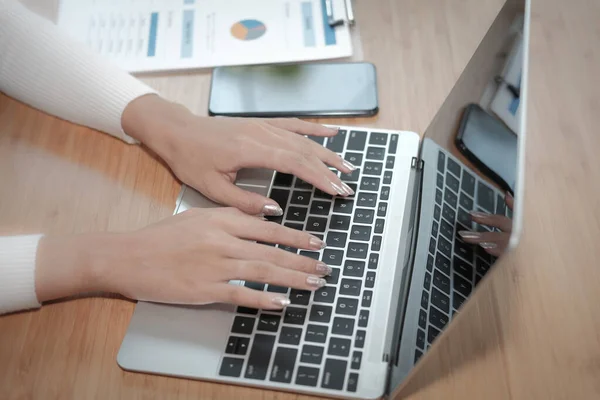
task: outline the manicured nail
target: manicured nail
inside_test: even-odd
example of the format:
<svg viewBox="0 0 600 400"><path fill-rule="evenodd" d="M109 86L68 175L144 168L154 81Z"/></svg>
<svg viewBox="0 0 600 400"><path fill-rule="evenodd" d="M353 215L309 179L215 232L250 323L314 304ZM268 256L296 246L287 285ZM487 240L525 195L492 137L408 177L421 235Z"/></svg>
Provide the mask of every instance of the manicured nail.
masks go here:
<svg viewBox="0 0 600 400"><path fill-rule="evenodd" d="M336 134L339 132L339 127L330 127L329 129Z"/></svg>
<svg viewBox="0 0 600 400"><path fill-rule="evenodd" d="M497 246L497 244L493 242L482 242L478 244L485 249L495 249Z"/></svg>
<svg viewBox="0 0 600 400"><path fill-rule="evenodd" d="M481 237L481 235L479 232L475 232L462 230L458 232L461 237L465 239L477 239Z"/></svg>
<svg viewBox="0 0 600 400"><path fill-rule="evenodd" d="M307 277L306 282L309 286L317 287L318 288L322 287L326 285L326 280L322 278L315 276L314 276L311 275Z"/></svg>
<svg viewBox="0 0 600 400"><path fill-rule="evenodd" d="M333 269L324 263L320 262L316 264L316 271L325 275L330 275Z"/></svg>
<svg viewBox="0 0 600 400"><path fill-rule="evenodd" d="M358 168L347 160L343 160L343 166L348 169L352 171L356 170Z"/></svg>
<svg viewBox="0 0 600 400"><path fill-rule="evenodd" d="M353 195L355 193L346 183L342 182L342 187L345 191L345 193L349 195Z"/></svg>
<svg viewBox="0 0 600 400"><path fill-rule="evenodd" d="M485 219L485 218L489 217L489 214L487 213L476 211L469 212L472 216L477 218L481 218Z"/></svg>
<svg viewBox="0 0 600 400"><path fill-rule="evenodd" d="M346 193L343 188L332 182L331 181L331 185L336 192L340 195L342 195L346 194Z"/></svg>
<svg viewBox="0 0 600 400"><path fill-rule="evenodd" d="M309 242L311 249L320 250L325 248L326 246L325 242L322 240L316 237L311 237L309 241Z"/></svg>
<svg viewBox="0 0 600 400"><path fill-rule="evenodd" d="M288 298L281 296L277 296L272 298L272 303L276 305L281 307L285 307L291 304L291 302Z"/></svg>
<svg viewBox="0 0 600 400"><path fill-rule="evenodd" d="M282 216L283 214L283 210L277 205L269 204L267 204L263 206L262 213L267 216Z"/></svg>

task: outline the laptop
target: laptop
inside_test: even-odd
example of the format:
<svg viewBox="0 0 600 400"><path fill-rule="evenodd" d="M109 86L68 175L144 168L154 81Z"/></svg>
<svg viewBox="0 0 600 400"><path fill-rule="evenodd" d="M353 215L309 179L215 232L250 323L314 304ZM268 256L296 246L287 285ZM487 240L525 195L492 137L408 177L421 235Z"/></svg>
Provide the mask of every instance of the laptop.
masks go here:
<svg viewBox="0 0 600 400"><path fill-rule="evenodd" d="M332 197L293 176L266 170L242 170L236 183L242 188L267 195L279 202L285 213L272 221L321 236L329 246L318 252L298 252L308 257L320 258L334 269L325 287L313 292L240 281L230 283L256 289L288 294L291 304L281 311L258 310L226 304L183 306L138 302L116 361L125 370L330 397L370 399L390 396L434 343L495 264L496 259L479 246L466 244L456 233L460 229L487 231L491 228L473 223L469 211L482 211L510 216L513 226L508 249L515 246L520 233L523 184L528 33L528 1L507 1L422 138L414 132L341 126L339 135L328 139L312 138L360 167L355 173L341 176L357 193L347 198ZM511 182L515 200L513 213L505 206L504 193L489 177L472 168L453 143L466 105L476 103L491 113L497 105L500 87L507 83L494 78L502 76L508 44L520 30L523 50L513 175ZM176 205L175 214L193 207L218 207L190 187L183 187Z"/></svg>

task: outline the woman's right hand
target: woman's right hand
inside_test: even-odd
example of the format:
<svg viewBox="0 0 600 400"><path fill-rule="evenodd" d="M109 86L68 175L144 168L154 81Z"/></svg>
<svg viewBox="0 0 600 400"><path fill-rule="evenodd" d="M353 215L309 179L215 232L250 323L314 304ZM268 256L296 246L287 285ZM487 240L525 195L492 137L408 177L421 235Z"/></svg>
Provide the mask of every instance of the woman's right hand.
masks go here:
<svg viewBox="0 0 600 400"><path fill-rule="evenodd" d="M281 294L256 290L228 283L231 280L243 280L313 291L326 284L324 277L332 270L322 262L274 247L253 242L277 243L300 249L319 251L324 247L323 241L312 235L252 216L232 208L191 209L134 232L127 233L95 235L84 240L84 234L67 239L45 237L40 244L36 277L36 289L40 302L87 291L98 291L118 293L132 299L165 303L188 304L202 304L221 302L263 309L280 309L289 304L288 298ZM88 260L85 273L73 273L77 265L69 265L69 259ZM76 248L82 257L60 257ZM69 279L76 279L68 290L65 286Z"/></svg>

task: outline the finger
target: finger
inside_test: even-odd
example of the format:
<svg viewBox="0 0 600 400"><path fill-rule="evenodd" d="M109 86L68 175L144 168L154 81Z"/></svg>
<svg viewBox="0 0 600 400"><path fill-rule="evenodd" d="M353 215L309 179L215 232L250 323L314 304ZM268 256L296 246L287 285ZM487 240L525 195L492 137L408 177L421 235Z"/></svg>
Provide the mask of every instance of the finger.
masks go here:
<svg viewBox="0 0 600 400"><path fill-rule="evenodd" d="M204 191L205 195L212 200L223 205L234 207L250 215L256 215L260 214L270 216L279 216L283 215L283 211L277 202L273 200L253 192L241 189L225 177L219 174L215 174L211 186Z"/></svg>
<svg viewBox="0 0 600 400"><path fill-rule="evenodd" d="M320 124L313 123L294 118L274 118L266 121L273 126L295 133L312 136L335 136L338 132L338 128L326 127Z"/></svg>
<svg viewBox="0 0 600 400"><path fill-rule="evenodd" d="M217 302L233 304L250 308L261 309L268 309L275 310L281 309L290 304L290 301L287 296L274 293L255 290L245 287L232 284L220 283L222 284L216 284L211 287L211 297Z"/></svg>
<svg viewBox="0 0 600 400"><path fill-rule="evenodd" d="M505 202L508 208L512 211L514 206L514 199L512 195L508 192L506 192L505 197Z"/></svg>
<svg viewBox="0 0 600 400"><path fill-rule="evenodd" d="M473 211L475 212L471 212L472 220L480 224L492 227L495 227L505 232L510 232L512 229L512 221L507 217L501 215L497 215Z"/></svg>
<svg viewBox="0 0 600 400"><path fill-rule="evenodd" d="M478 245L490 254L499 257L504 252L508 244L510 238L510 234L505 232L482 232L464 231L465 230L457 232L465 242Z"/></svg>
<svg viewBox="0 0 600 400"><path fill-rule="evenodd" d="M285 287L289 287L302 290L316 290L326 285L326 280L318 276L290 269L280 267L274 264L267 262L247 259L245 260L232 260L227 267L234 276L230 279L235 279Z"/></svg>

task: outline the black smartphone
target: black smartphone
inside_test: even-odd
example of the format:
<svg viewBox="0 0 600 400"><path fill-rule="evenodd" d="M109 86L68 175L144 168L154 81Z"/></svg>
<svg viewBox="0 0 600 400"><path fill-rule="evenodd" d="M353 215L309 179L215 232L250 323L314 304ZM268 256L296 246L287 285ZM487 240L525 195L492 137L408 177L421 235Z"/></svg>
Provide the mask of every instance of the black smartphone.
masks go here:
<svg viewBox="0 0 600 400"><path fill-rule="evenodd" d="M357 62L336 62L334 63L313 63L290 65L270 65L215 68L212 75L209 104L209 115L218 116L266 117L329 117L372 116L378 112L378 98L375 66L371 63Z"/></svg>
<svg viewBox="0 0 600 400"><path fill-rule="evenodd" d="M458 133L455 141L459 151L479 169L502 188L512 193L515 185L517 158L517 135L499 119L490 114L477 104L469 104L465 109L461 120Z"/></svg>

